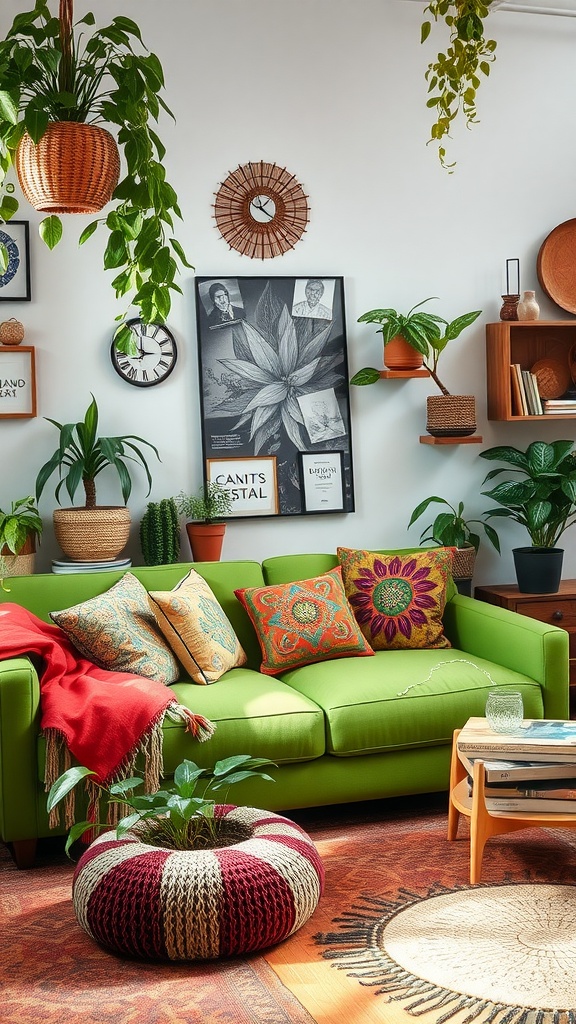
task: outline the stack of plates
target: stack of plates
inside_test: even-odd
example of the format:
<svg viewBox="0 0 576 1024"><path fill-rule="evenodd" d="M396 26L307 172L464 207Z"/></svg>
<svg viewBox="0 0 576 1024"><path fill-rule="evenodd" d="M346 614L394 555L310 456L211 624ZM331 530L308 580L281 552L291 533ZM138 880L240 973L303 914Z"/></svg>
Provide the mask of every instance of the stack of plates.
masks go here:
<svg viewBox="0 0 576 1024"><path fill-rule="evenodd" d="M131 567L131 558L122 558L110 561L75 561L63 555L62 559L56 559L52 561L52 573L68 573L97 572Z"/></svg>

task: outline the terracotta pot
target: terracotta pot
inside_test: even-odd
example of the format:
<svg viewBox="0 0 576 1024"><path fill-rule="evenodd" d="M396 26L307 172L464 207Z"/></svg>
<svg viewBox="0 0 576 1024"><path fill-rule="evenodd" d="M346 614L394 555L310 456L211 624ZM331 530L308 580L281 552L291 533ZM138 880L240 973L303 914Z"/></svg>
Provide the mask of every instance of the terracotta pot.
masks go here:
<svg viewBox="0 0 576 1024"><path fill-rule="evenodd" d="M54 509L53 518L55 536L64 554L75 561L111 561L118 557L126 545L129 537L131 519L129 510L125 506L115 507L100 506L91 509L81 508Z"/></svg>
<svg viewBox="0 0 576 1024"><path fill-rule="evenodd" d="M191 522L186 524L186 529L192 552L193 560L199 562L208 562L220 560L226 527L226 523L207 523Z"/></svg>
<svg viewBox="0 0 576 1024"><path fill-rule="evenodd" d="M119 179L120 161L117 145L110 133L96 125L71 122L55 122L50 124L37 145L26 132L18 146L15 155L15 166L20 185L26 198L35 209L42 212L91 214L99 212L110 200Z"/></svg>
<svg viewBox="0 0 576 1024"><path fill-rule="evenodd" d="M384 363L388 369L397 370L409 370L421 368L423 361L423 356L406 341L403 336L397 335L384 345Z"/></svg>

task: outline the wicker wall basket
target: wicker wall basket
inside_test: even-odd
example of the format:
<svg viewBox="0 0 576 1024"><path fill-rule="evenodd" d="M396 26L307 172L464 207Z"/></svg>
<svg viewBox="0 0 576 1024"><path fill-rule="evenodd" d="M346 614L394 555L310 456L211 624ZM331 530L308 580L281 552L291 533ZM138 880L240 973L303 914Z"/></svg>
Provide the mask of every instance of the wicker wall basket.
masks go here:
<svg viewBox="0 0 576 1024"><path fill-rule="evenodd" d="M112 561L122 552L128 541L130 529L130 511L125 507L112 507L100 506L93 509L79 508L56 509L53 513L53 524L56 538L64 554L75 561Z"/></svg>
<svg viewBox="0 0 576 1024"><path fill-rule="evenodd" d="M474 434L476 430L476 416L475 397L470 395L435 395L427 398L427 421L426 428L429 434L439 437L466 436Z"/></svg>
<svg viewBox="0 0 576 1024"><path fill-rule="evenodd" d="M49 125L44 135L36 146L28 134L24 135L16 150L15 165L19 182L25 197L36 210L56 214L67 213L93 214L99 212L110 200L120 176L120 159L116 143L111 134L99 126L73 122L56 122Z"/></svg>

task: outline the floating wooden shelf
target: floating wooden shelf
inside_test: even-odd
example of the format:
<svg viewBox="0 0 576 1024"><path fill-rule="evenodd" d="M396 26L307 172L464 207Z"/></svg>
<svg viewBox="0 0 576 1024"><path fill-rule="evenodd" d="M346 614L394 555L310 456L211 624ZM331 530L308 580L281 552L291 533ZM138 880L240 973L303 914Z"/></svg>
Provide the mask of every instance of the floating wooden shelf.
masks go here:
<svg viewBox="0 0 576 1024"><path fill-rule="evenodd" d="M394 370L384 369L379 371L380 377L383 379L393 379L422 378L430 377L429 371L425 369L405 370Z"/></svg>
<svg viewBox="0 0 576 1024"><path fill-rule="evenodd" d="M576 318L558 321L505 321L486 325L487 397L488 420L521 422L533 420L552 422L558 419L575 419L575 413L533 415L523 416L517 414L513 401L510 368L511 364L518 363L522 369L531 370L535 363L543 359L550 359L559 362L566 367L568 384L573 373L576 379L574 360L576 349Z"/></svg>
<svg viewBox="0 0 576 1024"><path fill-rule="evenodd" d="M421 444L436 445L474 444L480 444L483 440L482 436L478 435L474 435L453 437L436 437L428 434L420 436L419 440Z"/></svg>

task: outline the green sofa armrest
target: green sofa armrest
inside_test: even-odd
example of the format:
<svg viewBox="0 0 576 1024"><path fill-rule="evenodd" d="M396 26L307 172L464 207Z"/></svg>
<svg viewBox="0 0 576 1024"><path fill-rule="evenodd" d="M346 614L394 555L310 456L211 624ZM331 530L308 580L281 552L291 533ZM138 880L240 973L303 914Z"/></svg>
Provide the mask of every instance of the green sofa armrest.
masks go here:
<svg viewBox="0 0 576 1024"><path fill-rule="evenodd" d="M569 638L566 631L512 611L461 595L455 595L446 605L443 617L446 635L453 646L473 656L485 658L536 680L541 684L544 704L544 717L564 719L569 718Z"/></svg>
<svg viewBox="0 0 576 1024"><path fill-rule="evenodd" d="M35 838L38 834L38 818L37 811L38 789L37 742L40 727L40 690L37 672L31 660L24 656L0 661L0 831L5 840Z"/></svg>

